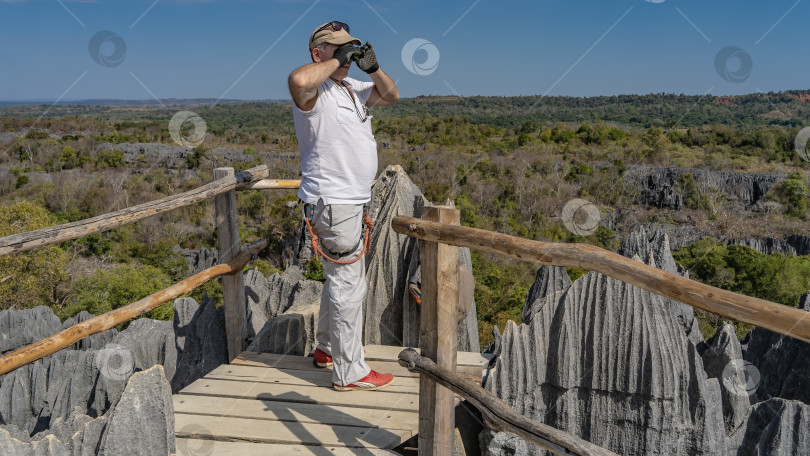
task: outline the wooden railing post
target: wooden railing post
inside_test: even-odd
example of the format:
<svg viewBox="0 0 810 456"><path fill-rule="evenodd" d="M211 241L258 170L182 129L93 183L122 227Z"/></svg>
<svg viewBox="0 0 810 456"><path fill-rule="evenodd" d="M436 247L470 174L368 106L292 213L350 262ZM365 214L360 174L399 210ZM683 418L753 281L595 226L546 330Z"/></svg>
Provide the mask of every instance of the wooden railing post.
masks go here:
<svg viewBox="0 0 810 456"><path fill-rule="evenodd" d="M229 361L234 359L246 349L246 307L243 276L240 272L234 275L223 277L222 279L226 332ZM219 263L223 264L228 262L240 253L241 245L238 221L236 198L236 191L232 191L215 196L215 203L218 238ZM216 168L214 172L214 180L234 175L234 168Z"/></svg>
<svg viewBox="0 0 810 456"><path fill-rule="evenodd" d="M439 366L452 372L456 371L457 341L457 326L459 247L427 241L420 241L422 297L419 344L423 355L432 360ZM452 455L454 428L454 393L426 376L420 376L419 424L419 434L418 443L420 455ZM447 207L425 207L423 213L423 220L455 225L460 224L460 211Z"/></svg>

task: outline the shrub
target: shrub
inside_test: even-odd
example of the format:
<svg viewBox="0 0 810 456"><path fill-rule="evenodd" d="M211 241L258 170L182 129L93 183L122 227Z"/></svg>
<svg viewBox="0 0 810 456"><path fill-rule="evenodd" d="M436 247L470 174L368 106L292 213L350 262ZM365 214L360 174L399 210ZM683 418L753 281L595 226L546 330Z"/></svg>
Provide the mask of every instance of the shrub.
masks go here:
<svg viewBox="0 0 810 456"><path fill-rule="evenodd" d="M109 271L99 270L91 275L80 278L74 287L72 296L62 313L63 318L71 317L84 310L97 315L108 312L134 302L171 285L170 280L167 275L155 267L147 265L121 265ZM161 317L166 318L171 312L167 313L166 309L155 309L147 315L151 318ZM164 305L171 307L171 302Z"/></svg>
<svg viewBox="0 0 810 456"><path fill-rule="evenodd" d="M794 257L778 254L766 255L742 245L732 245L726 246L722 243L706 239L673 252L673 256L678 263L687 268L696 280L731 291L791 306L796 307L802 294L810 289L810 256ZM739 335L743 335L750 329L750 325L735 323ZM717 319L715 328L720 324Z"/></svg>
<svg viewBox="0 0 810 456"><path fill-rule="evenodd" d="M57 286L67 278L65 268L68 258L58 246L52 245L0 257L0 309L17 308L29 308L54 302ZM10 206L0 206L0 237L48 227L54 223L53 217L45 208L29 202L22 201Z"/></svg>
<svg viewBox="0 0 810 456"><path fill-rule="evenodd" d="M806 199L807 193L807 189L799 173L791 173L788 177L780 186L778 190L779 195L783 198L786 204L786 215L797 218L804 219L807 208L807 203Z"/></svg>

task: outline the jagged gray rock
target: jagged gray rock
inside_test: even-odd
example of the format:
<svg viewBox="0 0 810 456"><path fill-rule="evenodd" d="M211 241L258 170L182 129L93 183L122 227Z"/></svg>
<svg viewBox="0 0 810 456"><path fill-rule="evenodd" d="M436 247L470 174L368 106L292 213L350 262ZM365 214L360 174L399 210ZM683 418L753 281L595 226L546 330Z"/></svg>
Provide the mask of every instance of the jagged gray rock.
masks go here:
<svg viewBox="0 0 810 456"><path fill-rule="evenodd" d="M760 375L760 382L755 390L757 400L766 400L773 397L801 401L806 404L810 404L810 344L791 337L776 333L763 328L754 328L747 337L743 346L743 359L753 365ZM800 308L810 312L810 291L801 296Z"/></svg>
<svg viewBox="0 0 810 456"><path fill-rule="evenodd" d="M206 295L199 306L193 298L181 298L174 301L174 321L175 341L177 352L176 370L171 381L172 391L176 392L203 376L220 365L228 362L227 342L225 328L224 308L217 309L213 300Z"/></svg>
<svg viewBox="0 0 810 456"><path fill-rule="evenodd" d="M172 322L154 320L146 318L133 320L126 329L114 337L113 342L126 348L132 356L135 363L135 371L143 371L154 365L160 365L164 367L165 374L170 383L174 376L177 364L178 350L175 339L175 333Z"/></svg>
<svg viewBox="0 0 810 456"><path fill-rule="evenodd" d="M189 275L194 275L219 263L218 256L218 250L202 247L198 250L192 250L176 248L175 250L184 256L189 266Z"/></svg>
<svg viewBox="0 0 810 456"><path fill-rule="evenodd" d="M410 179L400 165L393 165L386 168L379 176L372 190L370 214L375 221L367 263L367 291L364 303L364 343L403 346L418 346L419 307L411 297L407 289L407 282L416 269L419 257L418 242L413 238L395 233L390 227L392 219L397 216L421 217L422 211L427 202L419 189ZM458 349L464 351L480 351L475 305L473 301L472 308L459 327ZM462 248L460 264L472 269L469 251Z"/></svg>
<svg viewBox="0 0 810 456"><path fill-rule="evenodd" d="M634 228L622 241L620 253L627 257L639 256L642 262L666 271L688 277L688 272L679 268L672 257L669 241L669 235L665 232L658 230L650 230L642 225ZM703 341L703 337L699 330L697 322L694 317L694 309L689 305L667 298L662 298L669 305L670 310L680 323L690 340L696 345Z"/></svg>
<svg viewBox="0 0 810 456"><path fill-rule="evenodd" d="M0 353L4 353L33 343L57 333L63 329L60 319L55 315L51 309L45 306L38 306L30 309L0 311Z"/></svg>
<svg viewBox="0 0 810 456"><path fill-rule="evenodd" d="M72 346L73 349L78 349L82 350L89 349L102 349L109 343L113 342L118 333L117 329L111 327L111 329L89 336L79 341ZM94 315L86 311L82 311L73 317L67 318L63 323L63 330L94 317Z"/></svg>
<svg viewBox="0 0 810 456"><path fill-rule="evenodd" d="M556 299L543 306L528 326L508 323L501 339L501 351L496 368L487 379L486 386L520 413L599 444L620 454L722 454L724 431L718 380L706 378L697 352L663 298L595 272L590 272L576 281L564 292L555 293ZM490 454L545 454L531 445L525 453L512 453L512 448L499 446L500 439L484 435L481 441Z"/></svg>
<svg viewBox="0 0 810 456"><path fill-rule="evenodd" d="M785 175L752 173L741 173L671 167L658 167L632 166L625 172L623 177L625 185L635 186L641 192L640 199L643 204L663 208L678 210L683 206L683 196L680 192L679 178L686 173L691 173L699 190L704 189L714 189L725 195L727 199L734 200L744 208L749 209L761 201L770 188L784 180Z"/></svg>
<svg viewBox="0 0 810 456"><path fill-rule="evenodd" d="M306 279L297 268L292 267L280 275L276 274L268 280L270 301L278 300L279 305L274 308L284 310L269 317L250 344L247 350L260 352L286 354L306 355L314 351L322 287L322 283Z"/></svg>
<svg viewBox="0 0 810 456"><path fill-rule="evenodd" d="M708 342L696 342L687 336L679 309L661 297L591 271L563 291L553 291L545 296L528 324L516 325L510 321L498 342L499 358L484 384L518 412L591 441L621 454L725 454L730 456L777 454L808 454L810 446L810 344L757 328L750 333L745 344L740 344L733 325L726 322ZM636 230L623 241L622 251L633 258L670 271L677 269L671 257L664 233ZM479 437L486 454L547 454L539 449L514 436L484 430ZM800 307L810 311L810 291L802 296Z"/></svg>
<svg viewBox="0 0 810 456"><path fill-rule="evenodd" d="M759 403L752 406L745 426L741 426L729 437L727 447L739 449L735 452L728 452L737 456L782 456L805 455L810 454L810 406L802 402L775 398Z"/></svg>
<svg viewBox="0 0 810 456"><path fill-rule="evenodd" d="M410 266L416 250L417 241L413 238L395 233L390 227L393 218L401 215L420 217L423 208L427 202L421 192L411 180L400 166L394 165L386 168L379 176L373 187L370 214L375 223L371 236L370 251L366 259L367 273L367 290L363 308L364 326L364 342L368 344L378 344L400 346L417 346L419 341L413 341L413 324L419 325L418 310L410 299L405 299Z"/></svg>
<svg viewBox="0 0 810 456"><path fill-rule="evenodd" d="M457 349L460 351L473 352L480 352L480 341L479 339L477 313L474 299L470 302L466 317L459 323L458 330L458 345ZM471 251L467 248L460 248L460 267L466 267L468 271L472 272ZM459 306L465 304L459 301ZM406 299L410 299L409 295Z"/></svg>
<svg viewBox="0 0 810 456"><path fill-rule="evenodd" d="M174 416L171 387L163 373L163 366L157 365L145 371L136 373L131 377L121 398L112 411L101 442L101 453L107 455L168 455L176 452L174 434Z"/></svg>
<svg viewBox="0 0 810 456"><path fill-rule="evenodd" d="M768 255L776 253L780 253L792 256L796 255L796 249L788 242L789 241L771 238L749 238L741 239L731 238L724 241L726 245L743 245L762 253Z"/></svg>
<svg viewBox="0 0 810 456"><path fill-rule="evenodd" d="M98 150L119 150L123 152L123 161L128 164L144 162L148 162L163 167L171 169L177 169L185 165L185 161L188 156L193 153L191 147L144 143L121 143L117 144L107 143L98 144Z"/></svg>
<svg viewBox="0 0 810 456"><path fill-rule="evenodd" d="M128 455L169 455L175 452L174 425L174 414L170 387L161 366L157 365L131 376L119 399L104 415L95 418L82 414L78 406L67 419L60 417L53 422L50 428L30 437L14 425L0 425L0 454L6 455L45 456L82 456L99 455L103 456Z"/></svg>
<svg viewBox="0 0 810 456"><path fill-rule="evenodd" d="M565 268L556 266L541 266L538 270L536 274L535 280L528 293L522 312L522 322L528 324L536 313L540 312L543 305L546 302L544 298L557 292L563 291L570 287L572 282Z"/></svg>
<svg viewBox="0 0 810 456"><path fill-rule="evenodd" d="M698 349L703 360L704 369L709 378L717 379L721 388L723 412L725 423L726 432L730 433L737 429L746 419L750 405L749 395L743 390L747 382L744 369L741 369L742 351L734 326L729 322L725 322L717 331L714 336L705 343L699 345Z"/></svg>
<svg viewBox="0 0 810 456"><path fill-rule="evenodd" d="M796 254L800 256L806 255L810 254L810 236L804 235L798 235L794 234L787 238L787 242L796 250Z"/></svg>

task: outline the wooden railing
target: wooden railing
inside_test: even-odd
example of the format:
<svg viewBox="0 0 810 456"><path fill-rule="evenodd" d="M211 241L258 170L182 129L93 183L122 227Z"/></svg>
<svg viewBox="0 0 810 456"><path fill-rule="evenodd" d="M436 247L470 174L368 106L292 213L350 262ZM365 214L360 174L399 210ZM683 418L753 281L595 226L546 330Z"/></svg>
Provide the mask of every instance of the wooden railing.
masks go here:
<svg viewBox="0 0 810 456"><path fill-rule="evenodd" d="M616 454L573 435L533 420L516 412L498 397L467 378L448 369L438 367L432 360L409 348L399 353L399 363L413 372L418 372L422 378L426 378L462 396L481 412L487 427L493 430L512 433L536 445L560 455L572 454L594 456L616 456ZM434 445L432 453L424 452L421 440L419 448L421 454L452 454L439 452L439 447Z"/></svg>
<svg viewBox="0 0 810 456"><path fill-rule="evenodd" d="M157 215L194 204L211 198L215 198L219 258L221 263L229 263L242 253L236 209L235 191L248 190L298 188L301 181L268 179L269 171L265 164L234 174L233 168L218 168L214 170L214 181L193 190L84 220L12 235L0 238L0 257L107 231ZM233 359L246 348L246 304L241 275L228 272L212 276L207 281L223 275L223 292L229 360ZM7 372L11 353L0 358L0 375ZM40 347L35 347L35 352L27 352L26 356L43 351ZM126 319L114 324L124 323ZM91 332L81 337L90 336ZM136 318L139 314L128 319ZM95 322L91 327L96 328Z"/></svg>
<svg viewBox="0 0 810 456"><path fill-rule="evenodd" d="M267 246L266 240L259 240L248 246L228 263L216 265L201 272L193 275L167 288L125 306L76 324L56 334L30 345L15 350L0 357L0 375L4 375L21 367L65 348L89 336L109 329L138 317L160 306L189 292L195 288L217 277L238 275L253 256Z"/></svg>
<svg viewBox="0 0 810 456"><path fill-rule="evenodd" d="M399 216L392 219L392 229L398 233L420 239L422 278L421 322L419 343L422 348L422 360L404 350L400 355L401 364L420 372L419 443L420 454L435 455L451 454L454 423L452 392L460 394L481 410L483 416L491 418L491 427L516 434L559 454L605 454L602 448L584 446L574 437L564 433L552 435L536 427L528 428L525 421L502 419L505 404L494 400L479 386L472 388L455 377L456 323L454 317L458 300L458 247L467 247L546 265L575 267L596 271L649 291L728 318L768 329L810 343L810 313L780 304L731 292L697 282L590 245L540 242L479 229L459 226L459 212L447 207L426 208L422 219Z"/></svg>

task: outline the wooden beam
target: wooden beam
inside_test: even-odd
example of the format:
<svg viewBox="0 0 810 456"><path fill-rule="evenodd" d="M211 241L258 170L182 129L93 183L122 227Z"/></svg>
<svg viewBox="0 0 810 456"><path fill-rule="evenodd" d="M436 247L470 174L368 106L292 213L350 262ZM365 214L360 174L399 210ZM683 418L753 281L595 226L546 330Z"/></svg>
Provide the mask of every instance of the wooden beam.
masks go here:
<svg viewBox="0 0 810 456"><path fill-rule="evenodd" d="M155 308L188 292L210 280L221 276L240 273L252 257L267 246L267 241L259 240L250 245L229 263L216 265L181 281L165 289L132 303L107 313L93 317L38 342L18 349L0 357L0 375L4 375L18 368L61 350L88 336L104 331L120 324L138 317Z"/></svg>
<svg viewBox="0 0 810 456"><path fill-rule="evenodd" d="M493 393L484 389L479 385L449 370L440 367L430 359L420 356L415 350L405 349L399 355L400 364L414 372L419 372L423 378L427 377L462 396L475 407L480 410L489 428L494 430L512 433L536 445L561 455L573 454L595 456L617 456L613 452L595 445L576 436L530 419L516 412ZM420 427L420 454L422 449Z"/></svg>
<svg viewBox="0 0 810 456"><path fill-rule="evenodd" d="M252 182L239 187L238 190L250 190L273 189L295 189L300 188L301 180L292 180L270 179L263 179L258 181Z"/></svg>
<svg viewBox="0 0 810 456"><path fill-rule="evenodd" d="M457 335L457 327L459 248L426 240L420 244L421 263L422 301L420 312L419 346L424 356L451 372L456 371ZM454 394L450 390L439 385L429 377L420 376L419 416L419 455L448 455L452 453L454 430ZM423 211L423 220L453 225L460 224L460 211L447 207L425 207Z"/></svg>
<svg viewBox="0 0 810 456"><path fill-rule="evenodd" d="M391 223L395 232L421 239L500 254L527 261L556 266L575 267L596 271L659 295L670 298L727 318L765 328L810 343L810 313L788 306L728 291L688 279L676 274L658 269L597 247L586 244L553 243L530 240L475 228L456 226L420 220L416 218L398 216Z"/></svg>
<svg viewBox="0 0 810 456"><path fill-rule="evenodd" d="M24 251L39 247L70 240L109 230L153 216L203 201L219 194L234 190L238 186L265 178L270 174L266 165L260 165L224 179L215 181L190 191L95 217L75 222L12 235L0 238L0 256Z"/></svg>
<svg viewBox="0 0 810 456"><path fill-rule="evenodd" d="M246 325L246 299L242 273L222 278L225 320L229 362L235 358L247 348L246 338L247 334ZM235 189L231 191L217 195L215 201L219 259L220 263L227 263L241 251L241 242L239 230L236 197ZM214 170L214 181L228 178L234 174L234 168L218 168Z"/></svg>

